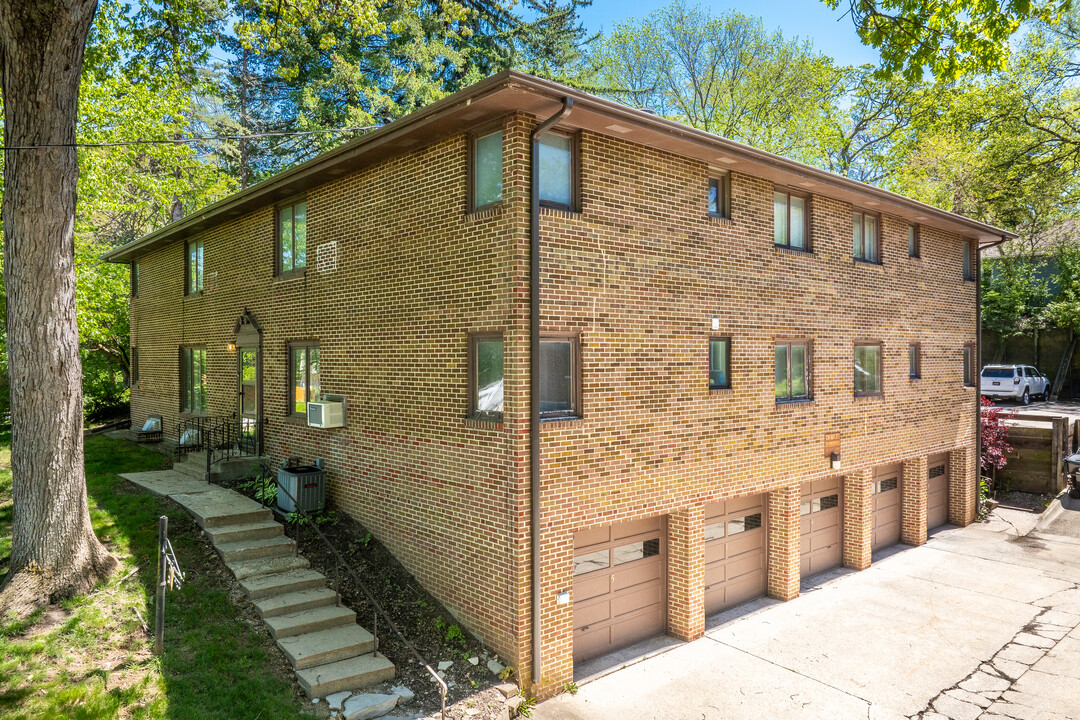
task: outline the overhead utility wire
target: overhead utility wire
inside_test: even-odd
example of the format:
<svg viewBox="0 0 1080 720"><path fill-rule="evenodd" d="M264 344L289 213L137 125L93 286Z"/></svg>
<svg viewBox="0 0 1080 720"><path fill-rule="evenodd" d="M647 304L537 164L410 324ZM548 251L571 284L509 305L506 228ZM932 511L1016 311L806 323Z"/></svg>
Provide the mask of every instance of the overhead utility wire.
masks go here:
<svg viewBox="0 0 1080 720"><path fill-rule="evenodd" d="M334 129L328 129L286 132L272 132L244 135L210 136L200 136L183 138L163 139L143 139L96 143L61 143L20 146L0 146L0 150L23 150L57 148L92 148L115 147L142 145L177 145L190 143L254 139L272 137L288 137L301 136L325 133L340 133L369 130L379 127L375 125Z"/></svg>

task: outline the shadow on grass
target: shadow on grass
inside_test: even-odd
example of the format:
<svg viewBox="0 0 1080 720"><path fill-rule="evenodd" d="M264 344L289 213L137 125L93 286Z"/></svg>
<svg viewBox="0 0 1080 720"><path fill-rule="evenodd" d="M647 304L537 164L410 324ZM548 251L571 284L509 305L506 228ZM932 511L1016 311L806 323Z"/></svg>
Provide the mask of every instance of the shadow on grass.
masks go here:
<svg viewBox="0 0 1080 720"><path fill-rule="evenodd" d="M189 517L172 502L145 493L118 477L118 473L159 469L166 463L159 453L120 440L96 436L86 440L87 486L95 532L123 562L117 574L89 595L64 602L73 615L59 627L37 635L24 635L26 627L0 627L0 647L6 658L0 661L0 718L70 717L75 718L171 718L182 720L213 718L300 718L300 699L294 679L282 669L271 639L228 592L231 581ZM163 514L169 517L169 534L179 562L187 575L183 588L167 593L165 652L160 659L148 654L153 640L142 627L153 624L158 517ZM86 662L71 663L66 659L72 655Z"/></svg>

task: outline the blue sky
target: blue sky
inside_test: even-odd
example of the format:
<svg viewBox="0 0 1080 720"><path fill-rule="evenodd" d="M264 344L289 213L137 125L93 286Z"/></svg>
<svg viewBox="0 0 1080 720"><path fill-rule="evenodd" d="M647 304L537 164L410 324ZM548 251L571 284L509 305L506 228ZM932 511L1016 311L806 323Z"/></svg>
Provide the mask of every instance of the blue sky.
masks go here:
<svg viewBox="0 0 1080 720"><path fill-rule="evenodd" d="M842 16L847 3L842 1L840 10L832 11L820 0L735 0L725 3L700 2L701 7L715 14L720 14L730 9L747 15L761 17L768 30L780 29L785 37L809 38L819 52L831 56L844 65L877 64L879 59L876 50L862 45L850 18ZM631 18L641 18L653 10L668 4L668 0L594 0L593 5L580 12L585 26L590 32L610 29L616 23ZM688 4L693 5L695 0L687 0Z"/></svg>

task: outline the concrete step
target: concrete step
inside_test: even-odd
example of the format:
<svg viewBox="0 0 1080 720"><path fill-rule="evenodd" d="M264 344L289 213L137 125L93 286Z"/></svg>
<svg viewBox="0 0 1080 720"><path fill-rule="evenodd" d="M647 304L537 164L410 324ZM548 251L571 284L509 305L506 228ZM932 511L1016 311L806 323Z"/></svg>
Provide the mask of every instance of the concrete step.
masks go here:
<svg viewBox="0 0 1080 720"><path fill-rule="evenodd" d="M283 534L283 527L280 523L272 521L266 521L213 528L206 530L206 534L212 543L218 545L229 543L276 537Z"/></svg>
<svg viewBox="0 0 1080 720"><path fill-rule="evenodd" d="M187 460L173 463L173 470L180 473L199 480L205 479L206 472L204 463L199 464Z"/></svg>
<svg viewBox="0 0 1080 720"><path fill-rule="evenodd" d="M332 605L285 614L264 619L274 638L278 639L311 633L347 625L355 625L356 619L356 613L347 607Z"/></svg>
<svg viewBox="0 0 1080 720"><path fill-rule="evenodd" d="M326 577L320 573L306 569L296 569L288 571L250 577L240 580L241 585L252 601L277 595L326 586Z"/></svg>
<svg viewBox="0 0 1080 720"><path fill-rule="evenodd" d="M282 556L242 562L226 563L229 568L238 580L243 580L260 576L271 575L308 568L310 565L309 561L301 556L286 555Z"/></svg>
<svg viewBox="0 0 1080 720"><path fill-rule="evenodd" d="M226 563L242 562L280 557L295 554L295 541L283 535L272 537L219 544L215 544L216 550Z"/></svg>
<svg viewBox="0 0 1080 720"><path fill-rule="evenodd" d="M334 693L349 690L356 690L392 679L395 673L395 666L382 655L368 654L296 671L297 678L301 686L310 699L321 698Z"/></svg>
<svg viewBox="0 0 1080 720"><path fill-rule="evenodd" d="M352 624L278 639L277 643L295 669L299 670L338 661L372 652L374 648L374 638L371 633L356 624Z"/></svg>
<svg viewBox="0 0 1080 720"><path fill-rule="evenodd" d="M204 492L174 495L170 496L188 511L201 529L214 529L228 526L273 521L273 512L268 508L264 507L258 502L227 489L214 485L203 485Z"/></svg>
<svg viewBox="0 0 1080 720"><path fill-rule="evenodd" d="M331 605L335 605L337 601L337 593L327 587L320 587L304 590L280 594L258 599L253 603L260 616L265 619Z"/></svg>

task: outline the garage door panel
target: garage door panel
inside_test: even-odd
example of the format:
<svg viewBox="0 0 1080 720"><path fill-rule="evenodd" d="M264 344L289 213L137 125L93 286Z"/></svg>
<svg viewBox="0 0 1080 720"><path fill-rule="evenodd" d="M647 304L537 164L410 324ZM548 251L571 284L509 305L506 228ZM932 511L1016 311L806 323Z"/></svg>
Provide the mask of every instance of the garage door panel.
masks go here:
<svg viewBox="0 0 1080 720"><path fill-rule="evenodd" d="M876 469L871 490L872 521L871 550L877 550L900 543L901 535L901 469L899 465L891 465Z"/></svg>
<svg viewBox="0 0 1080 720"><path fill-rule="evenodd" d="M578 662L607 653L643 638L663 633L666 628L666 546L665 517L657 517L634 521L615 526L585 530L575 534L574 583L574 660Z"/></svg>
<svg viewBox="0 0 1080 720"><path fill-rule="evenodd" d="M611 527L611 540L614 541L624 539L643 534L654 534L660 530L661 526L661 518L654 517L622 523Z"/></svg>
<svg viewBox="0 0 1080 720"><path fill-rule="evenodd" d="M833 477L802 486L803 494L800 503L800 514L801 576L806 577L840 565L842 558L842 499L839 477Z"/></svg>
<svg viewBox="0 0 1080 720"><path fill-rule="evenodd" d="M589 626L601 622L612 619L613 615L610 601L605 599L591 604L582 604L575 599L574 617L574 621L577 626Z"/></svg>
<svg viewBox="0 0 1080 720"><path fill-rule="evenodd" d="M611 591L622 591L642 584L658 582L662 578L664 568L660 562L652 561L628 570L619 571L612 573Z"/></svg>
<svg viewBox="0 0 1080 720"><path fill-rule="evenodd" d="M719 612L764 594L767 579L765 571L766 557L764 520L765 516L765 498L759 494L725 501L707 506L705 512L705 606L707 615Z"/></svg>
<svg viewBox="0 0 1080 720"><path fill-rule="evenodd" d="M618 595L611 602L612 610L611 614L614 619L637 612L644 608L660 604L664 594L662 587L658 584L651 585L645 585Z"/></svg>
<svg viewBox="0 0 1080 720"><path fill-rule="evenodd" d="M757 551L763 549L763 535L759 532L751 533L749 532L738 535L732 537L727 544L728 548L727 552L728 558L734 558L747 553Z"/></svg>
<svg viewBox="0 0 1080 720"><path fill-rule="evenodd" d="M948 483L949 471L947 455L937 455L928 459L927 500L927 529L931 530L947 523L948 519Z"/></svg>
<svg viewBox="0 0 1080 720"><path fill-rule="evenodd" d="M704 561L707 566L727 559L728 555L726 544L721 543L706 543L704 550Z"/></svg>
<svg viewBox="0 0 1080 720"><path fill-rule="evenodd" d="M666 625L666 615L660 608L618 619L611 627L611 644L622 646L657 635L657 627L661 628L660 633Z"/></svg>

